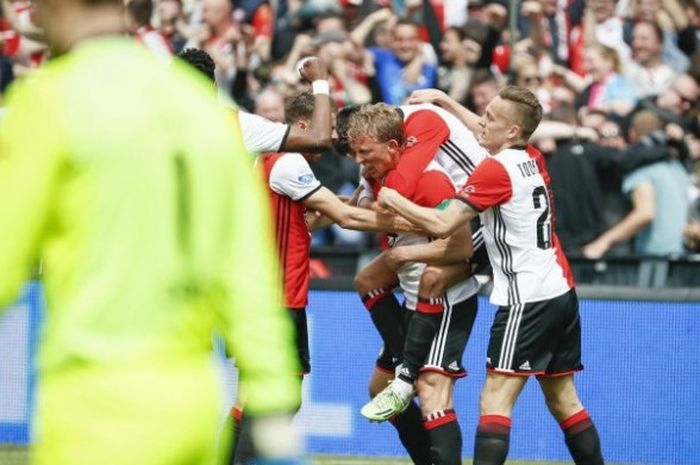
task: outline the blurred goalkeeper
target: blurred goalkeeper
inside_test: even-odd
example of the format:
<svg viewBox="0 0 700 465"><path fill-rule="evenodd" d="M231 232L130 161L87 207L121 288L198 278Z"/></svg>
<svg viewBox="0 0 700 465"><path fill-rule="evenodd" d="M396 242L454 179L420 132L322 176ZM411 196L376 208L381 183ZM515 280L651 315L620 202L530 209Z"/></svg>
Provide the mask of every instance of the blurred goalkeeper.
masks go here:
<svg viewBox="0 0 700 465"><path fill-rule="evenodd" d="M264 463L291 464L299 452L299 441L288 421L300 398L290 322L281 308L266 204L241 143L230 129L230 115L219 106L209 83L183 64L166 65L130 39L122 37L122 0L37 0L37 18L58 58L12 91L0 135L0 308L13 300L39 259L43 262L48 311L41 348L34 463L40 465L194 465L214 463L216 437L223 397L210 354L212 330L222 332L236 357L244 381L250 386L246 408L253 421L253 436Z"/></svg>

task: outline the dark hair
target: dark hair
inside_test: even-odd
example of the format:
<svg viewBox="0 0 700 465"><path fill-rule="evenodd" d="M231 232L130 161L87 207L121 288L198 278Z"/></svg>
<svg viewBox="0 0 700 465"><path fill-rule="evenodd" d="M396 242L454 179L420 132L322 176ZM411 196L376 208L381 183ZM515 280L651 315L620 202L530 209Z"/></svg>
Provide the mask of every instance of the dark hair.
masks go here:
<svg viewBox="0 0 700 465"><path fill-rule="evenodd" d="M475 87L475 86L487 83L492 83L498 86L498 81L491 71L487 69L483 68L479 68L474 71L470 85L471 88Z"/></svg>
<svg viewBox="0 0 700 465"><path fill-rule="evenodd" d="M341 155L347 155L350 151L350 146L347 132L350 119L361 107L359 104L354 106L346 106L339 111L336 116L336 131L338 138L333 141L333 147L336 152Z"/></svg>
<svg viewBox="0 0 700 465"><path fill-rule="evenodd" d="M298 91L285 99L284 105L285 119L288 124L293 124L301 120L309 121L312 117L315 104L314 96L310 90L306 89L304 90Z"/></svg>
<svg viewBox="0 0 700 465"><path fill-rule="evenodd" d="M154 6L152 0L130 0L125 7L127 11L140 26L146 25L150 24L153 13Z"/></svg>
<svg viewBox="0 0 700 465"><path fill-rule="evenodd" d="M177 56L204 74L210 81L215 82L215 64L214 62L208 53L200 49L192 48L188 48L178 53Z"/></svg>

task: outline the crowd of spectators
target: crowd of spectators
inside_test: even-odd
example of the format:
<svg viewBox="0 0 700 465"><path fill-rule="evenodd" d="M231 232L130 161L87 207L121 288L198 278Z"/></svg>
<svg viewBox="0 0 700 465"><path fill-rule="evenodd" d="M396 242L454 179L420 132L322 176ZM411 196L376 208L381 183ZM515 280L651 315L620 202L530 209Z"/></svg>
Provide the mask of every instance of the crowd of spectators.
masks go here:
<svg viewBox="0 0 700 465"><path fill-rule="evenodd" d="M165 59L187 48L204 48L216 62L218 87L242 107L273 120L284 121L283 100L300 85L294 65L302 57L314 54L324 59L330 70L331 96L339 108L379 101L399 105L415 90L435 87L480 115L502 85L512 83L530 88L542 102L546 120L533 139L547 157L556 207L557 231L568 253L594 258L610 253L668 256L700 251L700 4L699 0L528 0L515 2L515 8L503 0L129 0L125 9L127 31ZM0 75L0 90L40 66L50 54L32 20L31 0L2 0ZM314 168L323 184L341 194L351 194L359 174L351 159L326 152ZM365 243L369 237L334 229L315 235L316 244Z"/></svg>

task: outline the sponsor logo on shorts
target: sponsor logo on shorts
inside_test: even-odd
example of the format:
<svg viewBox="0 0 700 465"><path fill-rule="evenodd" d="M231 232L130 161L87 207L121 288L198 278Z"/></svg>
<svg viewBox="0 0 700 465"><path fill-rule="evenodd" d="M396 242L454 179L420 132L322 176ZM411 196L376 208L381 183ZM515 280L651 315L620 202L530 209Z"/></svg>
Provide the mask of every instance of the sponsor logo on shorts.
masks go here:
<svg viewBox="0 0 700 465"><path fill-rule="evenodd" d="M455 371L459 371L460 369L459 365L457 361L453 361L448 365L448 369Z"/></svg>

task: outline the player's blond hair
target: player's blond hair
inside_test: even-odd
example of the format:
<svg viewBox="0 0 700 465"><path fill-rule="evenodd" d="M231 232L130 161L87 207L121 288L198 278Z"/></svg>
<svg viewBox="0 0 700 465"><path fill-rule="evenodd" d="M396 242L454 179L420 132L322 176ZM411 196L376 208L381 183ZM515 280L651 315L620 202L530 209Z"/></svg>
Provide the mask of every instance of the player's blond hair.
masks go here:
<svg viewBox="0 0 700 465"><path fill-rule="evenodd" d="M378 103L371 105L365 105L352 115L349 120L347 131L348 140L352 142L360 137L367 136L373 137L379 142L387 142L392 139L397 141L402 147L405 142L405 134L403 126L403 117L397 108L391 106L383 103Z"/></svg>
<svg viewBox="0 0 700 465"><path fill-rule="evenodd" d="M542 118L542 107L537 98L531 91L526 88L510 85L502 88L499 92L499 97L504 100L509 102L513 112L510 119L516 124L520 126L523 139L526 141L536 129Z"/></svg>

